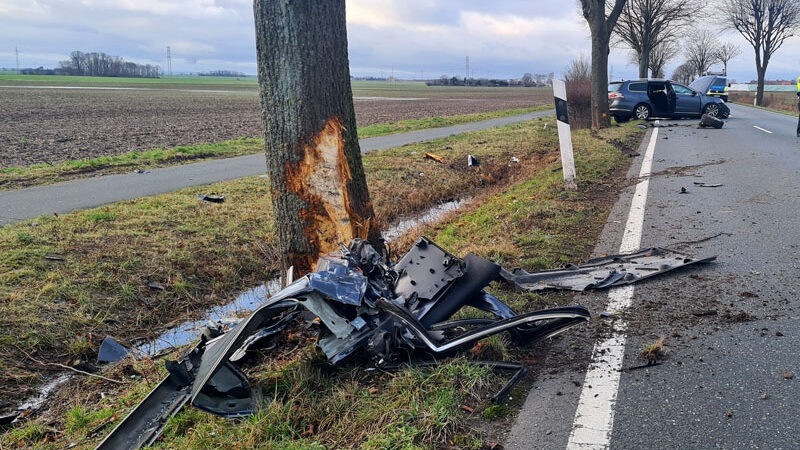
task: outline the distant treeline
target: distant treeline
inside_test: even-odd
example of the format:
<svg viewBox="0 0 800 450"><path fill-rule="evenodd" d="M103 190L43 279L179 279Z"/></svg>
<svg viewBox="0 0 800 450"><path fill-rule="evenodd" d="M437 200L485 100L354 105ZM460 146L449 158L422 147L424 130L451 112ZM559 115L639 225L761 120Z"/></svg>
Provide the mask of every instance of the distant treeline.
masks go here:
<svg viewBox="0 0 800 450"><path fill-rule="evenodd" d="M40 68L22 70L23 74L27 74L27 70L31 74L60 75L111 77L150 78L160 78L161 70L159 66L147 64L139 64L125 60L119 57L114 57L101 52L84 53L79 51L75 51L70 54L70 59L60 62L58 68L53 70Z"/></svg>
<svg viewBox="0 0 800 450"><path fill-rule="evenodd" d="M247 74L241 72L226 70L216 70L214 71L202 72L198 73L198 76L219 77L235 77L240 78L247 77Z"/></svg>
<svg viewBox="0 0 800 450"><path fill-rule="evenodd" d="M470 86L493 87L533 87L548 86L552 84L553 74L534 76L526 72L521 79L512 79L508 80L504 79L472 78L467 79L442 75L439 79L435 80L426 81L426 85L431 86Z"/></svg>

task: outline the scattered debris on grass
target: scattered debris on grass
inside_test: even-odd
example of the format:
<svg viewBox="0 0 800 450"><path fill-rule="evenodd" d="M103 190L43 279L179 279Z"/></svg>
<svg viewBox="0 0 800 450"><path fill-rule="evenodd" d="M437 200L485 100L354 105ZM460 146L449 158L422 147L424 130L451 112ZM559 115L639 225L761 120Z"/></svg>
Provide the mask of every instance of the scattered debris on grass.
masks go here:
<svg viewBox="0 0 800 450"><path fill-rule="evenodd" d="M200 200L213 203L223 203L225 200L225 196L200 194L198 197Z"/></svg>
<svg viewBox="0 0 800 450"><path fill-rule="evenodd" d="M424 158L433 160L434 161L440 163L444 163L442 157L431 153L425 153L424 156Z"/></svg>

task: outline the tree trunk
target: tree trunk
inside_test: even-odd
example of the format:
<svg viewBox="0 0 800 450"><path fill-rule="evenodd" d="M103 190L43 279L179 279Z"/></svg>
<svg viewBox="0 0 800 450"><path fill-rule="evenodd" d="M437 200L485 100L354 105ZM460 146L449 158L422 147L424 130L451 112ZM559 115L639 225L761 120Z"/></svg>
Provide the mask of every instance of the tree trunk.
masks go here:
<svg viewBox="0 0 800 450"><path fill-rule="evenodd" d="M356 129L349 70L344 0L254 0L258 71L266 154L276 225L278 244L282 256L281 267L284 271L293 265L296 276L312 271L319 256L337 249L340 242L346 244L354 238L365 238L378 245L382 244L379 231L374 225L374 214L365 179Z"/></svg>
<svg viewBox="0 0 800 450"><path fill-rule="evenodd" d="M610 38L605 26L605 18L603 14L599 21L603 23L600 30L592 29L592 63L591 67L592 85L592 97L591 101L592 117L592 127L596 129L610 126L608 94L608 74L607 74Z"/></svg>
<svg viewBox="0 0 800 450"><path fill-rule="evenodd" d="M763 102L764 91L765 83L766 67L767 65L765 61L763 67L759 66L757 68L757 83L756 106L762 106Z"/></svg>
<svg viewBox="0 0 800 450"><path fill-rule="evenodd" d="M639 78L644 79L648 79L648 72L650 64L650 56L648 52L644 52L639 55Z"/></svg>

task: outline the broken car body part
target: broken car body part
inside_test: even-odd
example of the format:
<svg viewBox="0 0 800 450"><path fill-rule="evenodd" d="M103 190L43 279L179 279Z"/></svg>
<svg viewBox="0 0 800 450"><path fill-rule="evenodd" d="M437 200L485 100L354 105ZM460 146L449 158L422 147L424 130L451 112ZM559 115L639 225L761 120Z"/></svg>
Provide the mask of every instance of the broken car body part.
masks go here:
<svg viewBox="0 0 800 450"><path fill-rule="evenodd" d="M564 307L519 314L483 289L491 282L502 277L526 289L559 286L558 281L528 283L525 278L538 275L525 272L509 273L496 264L472 254L460 259L423 237L393 266L367 242L357 239L338 254L329 254L319 260L316 271L303 276L267 300L247 318L223 334L204 335L198 345L181 362L168 362L169 375L97 448L136 448L156 440L169 414L174 414L186 403L216 415L232 418L250 415L271 398L262 398L258 389L253 389L241 368L251 350L265 347L285 328L298 320L312 320L301 315L309 311L319 319L318 345L332 366L359 351L373 360L377 369L391 370L405 362L393 356L422 355L440 357L471 347L481 339L506 331L522 346L557 334L588 320L591 314L582 306ZM697 262L682 255L676 261L674 254L655 249L639 254L611 257L591 262L591 267L599 272L582 273L582 269L572 266L565 272L584 276L581 286L608 287L616 283L637 281L678 266ZM484 361L475 363L515 373L495 397L499 402L525 373L524 365ZM493 318L449 320L466 305L491 314ZM637 267L656 268L643 276L615 276L631 260ZM604 274L599 283L594 277L599 273ZM551 276L562 271L548 271Z"/></svg>
<svg viewBox="0 0 800 450"><path fill-rule="evenodd" d="M685 254L662 248L652 248L635 253L623 255L613 255L591 260L581 266L569 265L562 269L530 273L517 268L513 272L501 271L501 277L519 288L530 291L557 290L585 291L591 289L603 289L632 283L690 265L710 262L716 259L716 256L699 259L694 259Z"/></svg>

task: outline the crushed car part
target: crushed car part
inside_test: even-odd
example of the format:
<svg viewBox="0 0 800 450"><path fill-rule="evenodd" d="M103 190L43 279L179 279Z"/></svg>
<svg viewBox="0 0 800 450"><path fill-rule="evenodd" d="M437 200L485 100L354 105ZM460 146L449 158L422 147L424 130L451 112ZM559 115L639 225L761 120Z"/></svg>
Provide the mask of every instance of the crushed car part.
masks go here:
<svg viewBox="0 0 800 450"><path fill-rule="evenodd" d="M279 332L299 320L314 323L319 318L317 344L332 366L358 352L373 360L377 368L389 370L420 355L437 357L449 355L466 348L486 337L508 331L516 342L524 345L553 336L588 320L591 314L582 306L563 307L519 314L483 289L491 282L503 278L525 288L560 288L565 280L571 280L570 288L606 287L635 281L682 266L711 259L696 261L675 253L654 249L639 254L611 257L593 261L587 268L571 267L561 271L549 271L546 278L520 271L509 273L495 263L471 254L462 259L449 253L423 236L394 264L365 241L356 239L338 253L321 257L315 271L300 278L270 298L247 318L224 332L204 333L199 344L181 361L168 363L169 375L97 448L134 448L155 442L169 414L174 414L187 403L210 413L229 418L251 415L259 405L273 400L251 387L241 368L253 350L269 345ZM515 373L495 397L500 402L527 370L520 364L482 361L476 363ZM493 318L450 320L465 305L491 314ZM634 274L636 270L645 270L645 275Z"/></svg>
<svg viewBox="0 0 800 450"><path fill-rule="evenodd" d="M710 262L716 259L716 256L699 259L694 259L685 254L662 248L653 248L634 253L608 256L591 260L581 266L569 265L562 269L529 273L518 268L511 272L503 270L500 277L524 290L535 291L559 289L577 291L585 291L591 289L604 289L633 283L677 269L691 265Z"/></svg>
<svg viewBox="0 0 800 450"><path fill-rule="evenodd" d="M108 335L102 342L98 352L97 361L99 363L104 363L115 362L125 357L130 352L127 348L119 343Z"/></svg>

